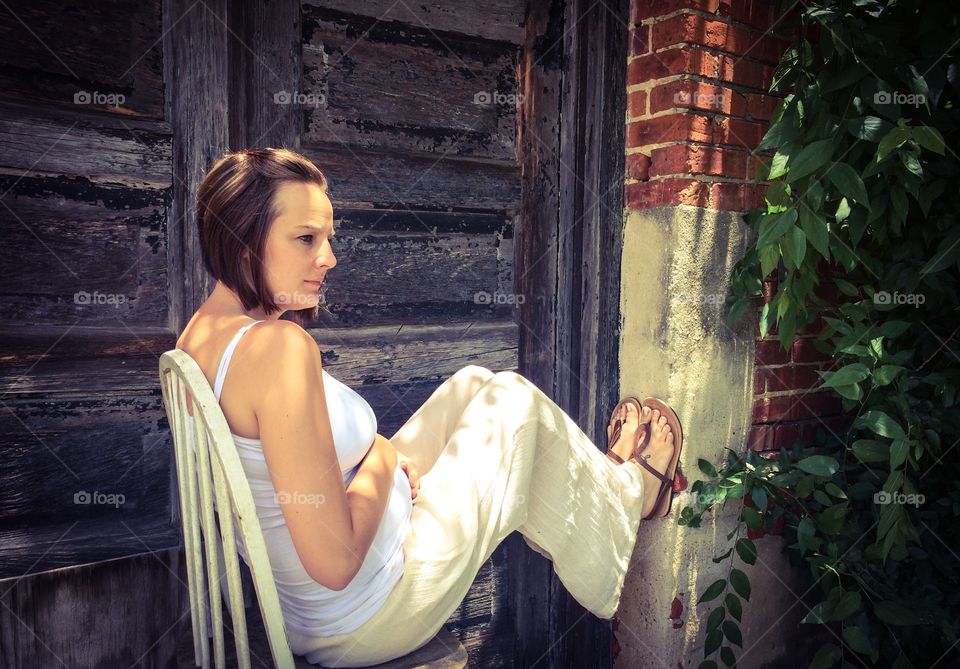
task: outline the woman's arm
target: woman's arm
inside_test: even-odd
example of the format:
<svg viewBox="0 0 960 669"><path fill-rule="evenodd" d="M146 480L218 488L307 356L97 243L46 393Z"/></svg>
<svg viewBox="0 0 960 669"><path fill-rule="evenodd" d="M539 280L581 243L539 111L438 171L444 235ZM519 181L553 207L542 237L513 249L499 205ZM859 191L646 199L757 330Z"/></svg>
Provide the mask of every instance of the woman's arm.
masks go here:
<svg viewBox="0 0 960 669"><path fill-rule="evenodd" d="M357 541L363 545L371 545L386 508L393 484L394 471L397 465L397 452L386 438L377 434L371 447L361 462L357 471L346 490L352 524Z"/></svg>

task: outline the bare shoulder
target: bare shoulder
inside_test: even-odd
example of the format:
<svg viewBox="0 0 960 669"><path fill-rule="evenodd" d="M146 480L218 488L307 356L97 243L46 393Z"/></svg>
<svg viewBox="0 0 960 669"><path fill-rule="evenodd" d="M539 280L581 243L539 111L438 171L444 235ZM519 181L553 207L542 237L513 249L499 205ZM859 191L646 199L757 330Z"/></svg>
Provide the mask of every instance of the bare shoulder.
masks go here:
<svg viewBox="0 0 960 669"><path fill-rule="evenodd" d="M310 334L295 322L280 320L274 321L264 321L251 328L247 334L250 339L250 349L255 355L268 356L271 361L282 364L316 360L318 365L320 361L320 354L318 346Z"/></svg>

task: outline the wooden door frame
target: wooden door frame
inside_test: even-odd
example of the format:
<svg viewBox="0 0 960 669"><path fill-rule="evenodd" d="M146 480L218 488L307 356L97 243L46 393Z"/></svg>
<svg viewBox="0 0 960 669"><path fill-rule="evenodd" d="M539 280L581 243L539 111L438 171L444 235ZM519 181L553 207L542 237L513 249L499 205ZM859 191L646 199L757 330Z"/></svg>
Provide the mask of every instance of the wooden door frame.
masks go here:
<svg viewBox="0 0 960 669"><path fill-rule="evenodd" d="M558 403L603 450L607 413L619 396L619 311L620 259L622 247L628 0L594 3L583 0L530 0L526 20L527 31L518 80L523 99L517 136L523 184L520 220L515 233L516 292L525 298L520 306L519 370ZM511 537L509 590L516 623L515 667L610 667L611 624L592 616L565 592L547 560L531 551L517 535Z"/></svg>

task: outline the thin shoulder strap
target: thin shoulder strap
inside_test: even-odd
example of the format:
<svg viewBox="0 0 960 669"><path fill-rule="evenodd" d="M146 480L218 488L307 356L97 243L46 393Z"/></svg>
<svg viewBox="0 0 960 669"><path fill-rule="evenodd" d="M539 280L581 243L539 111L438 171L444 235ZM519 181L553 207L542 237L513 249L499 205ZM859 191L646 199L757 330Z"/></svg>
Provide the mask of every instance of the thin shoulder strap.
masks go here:
<svg viewBox="0 0 960 669"><path fill-rule="evenodd" d="M253 326L262 321L258 320L254 321L243 326L236 333L228 344L222 355L218 368L215 380L214 391L216 399L219 401L228 366L237 345L243 334Z"/></svg>

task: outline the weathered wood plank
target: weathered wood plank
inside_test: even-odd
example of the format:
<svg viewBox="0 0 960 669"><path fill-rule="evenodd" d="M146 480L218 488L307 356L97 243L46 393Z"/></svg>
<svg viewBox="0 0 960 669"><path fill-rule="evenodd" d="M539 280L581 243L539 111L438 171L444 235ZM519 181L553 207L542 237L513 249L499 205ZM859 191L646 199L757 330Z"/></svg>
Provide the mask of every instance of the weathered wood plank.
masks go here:
<svg viewBox="0 0 960 669"><path fill-rule="evenodd" d="M83 177L0 176L0 189L8 193L0 210L0 231L7 243L0 247L0 292L4 293L8 319L30 323L99 322L108 319L130 322L163 322L167 313L166 240L168 190L152 190L105 183L95 183Z"/></svg>
<svg viewBox="0 0 960 669"><path fill-rule="evenodd" d="M100 519L117 522L146 515L169 518L170 438L161 401L157 392L123 397L117 395L92 398L62 398L12 401L7 397L0 409L0 432L5 436L0 449L4 463L0 478L0 528L20 528L65 522L69 520L88 521ZM32 536L32 530L27 530L24 538Z"/></svg>
<svg viewBox="0 0 960 669"><path fill-rule="evenodd" d="M349 13L371 17L381 21L401 22L416 27L420 27L437 33L448 32L519 44L524 40L523 24L525 4L522 0L492 0L479 4L467 0L426 3L400 3L389 0L367 0L360 4L353 0L305 0L304 5L334 9Z"/></svg>
<svg viewBox="0 0 960 669"><path fill-rule="evenodd" d="M64 3L53 0L33 0L14 4L14 9L6 7L4 20L0 24L0 89L7 96L41 105L51 105L72 109L95 109L127 117L140 116L160 119L164 117L161 49L156 39L161 33L161 0L116 0L106 3Z"/></svg>
<svg viewBox="0 0 960 669"><path fill-rule="evenodd" d="M229 129L226 111L229 98L228 37L228 14L226 0L206 0L202 4L189 0L163 0L163 46L164 82L170 99L170 123L177 138L172 164L174 184L169 215L169 250L168 275L176 278L169 283L170 308L167 323L172 331L180 332L214 286L203 266L196 225L195 208L196 191L206 170L229 149Z"/></svg>
<svg viewBox="0 0 960 669"><path fill-rule="evenodd" d="M516 100L515 88L516 46L508 43L496 43L451 32L441 36L420 25L378 21L363 16L307 6L304 11L303 76L296 101L306 116L304 142L343 142L363 148L461 155L513 161Z"/></svg>
<svg viewBox="0 0 960 669"><path fill-rule="evenodd" d="M301 69L301 8L299 0L275 0L269 3L253 2L239 2L230 4L228 45L230 73L229 87L230 148L234 150L251 147L281 147L295 150L299 147L302 121L302 111L296 104L281 104L282 96L274 97L285 91L295 91L299 84Z"/></svg>
<svg viewBox="0 0 960 669"><path fill-rule="evenodd" d="M15 578L30 574L39 574L51 570L138 555L148 551L159 551L179 545L180 530L170 522L169 514L117 518L105 518L34 525L28 528L0 528L0 584L11 582L2 579ZM0 593L7 588L0 585Z"/></svg>
<svg viewBox="0 0 960 669"><path fill-rule="evenodd" d="M171 185L170 163L172 152L171 128L164 122L70 110L36 108L20 104L1 102L0 111L0 173L13 175L32 174L75 175L97 182L120 184L139 189L164 189Z"/></svg>
<svg viewBox="0 0 960 669"><path fill-rule="evenodd" d="M181 606L178 574L181 570L182 556L177 548L157 547L157 552L150 553L141 545L135 556L56 570L17 579L0 580L0 638L4 639L0 653L0 664L6 668L49 667L142 667L155 669L175 667L177 637L174 632Z"/></svg>
<svg viewBox="0 0 960 669"><path fill-rule="evenodd" d="M520 200L520 170L516 164L499 161L477 161L449 156L442 158L357 148L335 143L309 143L305 141L300 150L329 176L334 207L343 206L374 206L399 209L445 209L481 211L512 211L518 208Z"/></svg>
<svg viewBox="0 0 960 669"><path fill-rule="evenodd" d="M525 23L527 29L519 77L524 95L518 130L518 154L522 163L522 202L516 234L516 290L527 297L520 307L519 364L520 372L552 398L558 363L555 349L558 272L569 268L558 269L557 246L559 234L559 177L562 170L559 159L560 108L563 84L564 0L538 0L529 3ZM550 562L530 549L518 534L508 538L512 558L509 567L510 608L515 621L515 646L513 660L514 666L558 666L550 652L560 634L554 626L556 602L552 594L556 579Z"/></svg>
<svg viewBox="0 0 960 669"><path fill-rule="evenodd" d="M320 346L326 370L343 383L354 386L411 381L442 381L467 364L478 364L496 371L515 368L517 327L514 323L461 323L451 325L410 325L357 328L340 331L320 329L310 331Z"/></svg>

